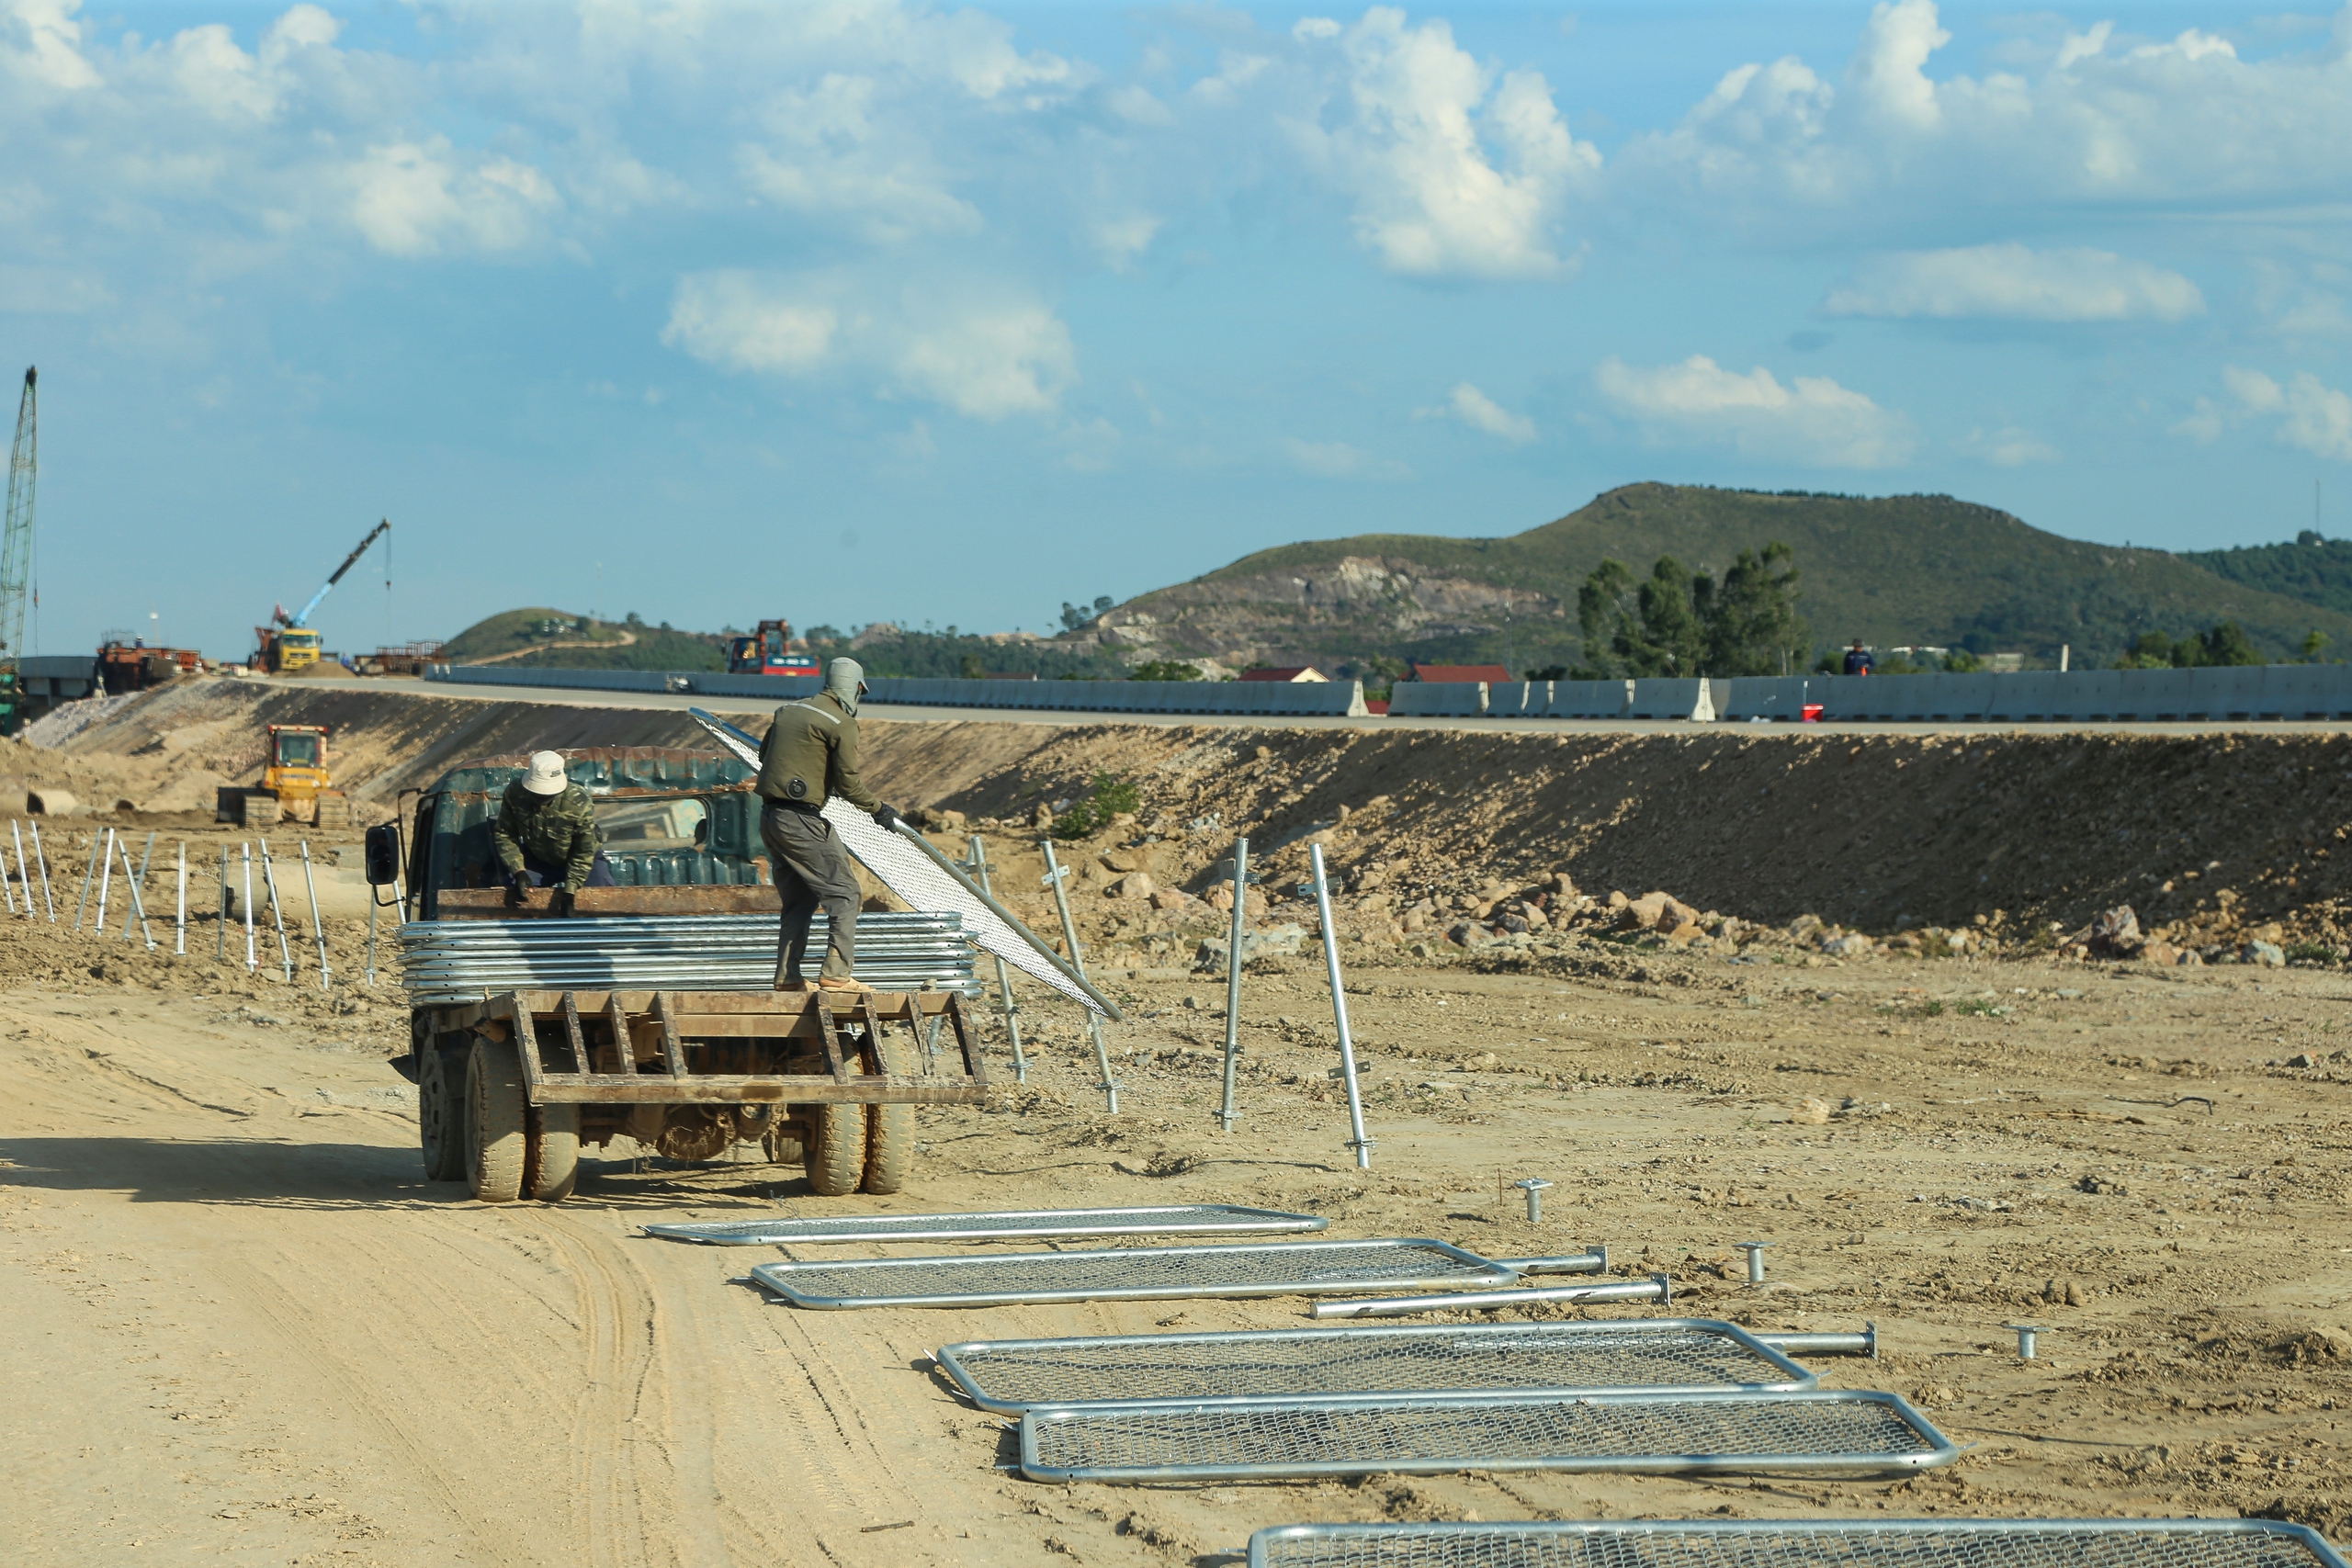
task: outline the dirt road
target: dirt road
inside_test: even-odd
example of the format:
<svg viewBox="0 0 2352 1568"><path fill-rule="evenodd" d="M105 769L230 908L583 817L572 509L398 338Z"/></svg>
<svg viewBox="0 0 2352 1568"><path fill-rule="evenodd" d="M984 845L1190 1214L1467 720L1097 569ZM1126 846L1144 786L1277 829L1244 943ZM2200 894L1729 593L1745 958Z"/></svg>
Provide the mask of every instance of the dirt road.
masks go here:
<svg viewBox="0 0 2352 1568"><path fill-rule="evenodd" d="M0 1371L14 1393L0 1436L17 1560L378 1564L1234 1563L1251 1529L1307 1518L2277 1512L2352 1534L2352 1230L2346 1211L2352 1112L2351 990L2339 974L1886 960L1813 969L1663 953L1643 984L1398 962L1353 976L1378 1150L1368 1176L1350 1167L1318 976L1303 966L1249 980L1241 1131L1214 1133L1219 984L1137 982L1130 1025L1115 1030L1125 1114L1101 1115L1075 1019L1039 1012L1038 1069L983 1110L925 1111L919 1179L899 1198L815 1201L796 1169L607 1159L566 1205L485 1208L419 1176L412 1100L384 1063L405 1032L396 994L328 1002L201 959L74 967L58 942L8 945L0 1072ZM1496 1257L1606 1241L1622 1272L1672 1271L1680 1311L1784 1328L1881 1325L1886 1359L1821 1362L1829 1385L1897 1388L1975 1451L1956 1469L1903 1483L1464 1476L1307 1486L1041 1487L1018 1478L1000 1421L957 1404L924 1355L959 1337L1295 1325L1304 1302L1109 1304L967 1312L798 1313L729 1281L773 1249L698 1249L642 1238L641 1222L863 1205L890 1210L1238 1200L1327 1213L1333 1235L1439 1235ZM1558 1181L1539 1230L1500 1181L1531 1173ZM1748 1291L1732 1242L1770 1240L1772 1287ZM2048 1325L2040 1362L2015 1359L2010 1322ZM1791 1119L1808 1096L1844 1109L1821 1125Z"/></svg>

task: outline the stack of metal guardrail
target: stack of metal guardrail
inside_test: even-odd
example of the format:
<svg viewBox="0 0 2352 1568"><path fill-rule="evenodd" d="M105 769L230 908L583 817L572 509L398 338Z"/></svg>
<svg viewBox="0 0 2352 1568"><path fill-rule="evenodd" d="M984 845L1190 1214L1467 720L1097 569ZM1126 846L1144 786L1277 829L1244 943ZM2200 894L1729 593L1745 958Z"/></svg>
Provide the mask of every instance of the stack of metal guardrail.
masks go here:
<svg viewBox="0 0 2352 1568"><path fill-rule="evenodd" d="M469 1001L507 990L769 990L774 981L777 935L776 919L767 914L412 922L401 926L402 982L414 1007ZM884 990L955 989L977 997L973 951L954 914L872 912L857 921L855 974ZM828 924L821 913L812 922L808 945L812 975L826 945Z"/></svg>

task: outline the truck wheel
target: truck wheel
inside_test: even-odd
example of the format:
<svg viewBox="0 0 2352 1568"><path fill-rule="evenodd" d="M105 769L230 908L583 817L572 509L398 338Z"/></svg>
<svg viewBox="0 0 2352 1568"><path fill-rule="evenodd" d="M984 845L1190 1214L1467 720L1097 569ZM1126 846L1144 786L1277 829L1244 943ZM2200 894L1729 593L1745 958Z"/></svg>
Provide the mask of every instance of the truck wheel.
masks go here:
<svg viewBox="0 0 2352 1568"><path fill-rule="evenodd" d="M915 1108L910 1104L878 1104L865 1106L866 1133L862 1190L869 1194L885 1195L899 1192L912 1164L915 1137ZM901 1040L878 1029L874 1031L877 1070L899 1075L907 1071L907 1046Z"/></svg>
<svg viewBox="0 0 2352 1568"><path fill-rule="evenodd" d="M465 1056L461 1054L427 1046L418 1052L420 1137L426 1179L449 1182L465 1179L467 1168Z"/></svg>
<svg viewBox="0 0 2352 1568"><path fill-rule="evenodd" d="M806 1146L804 1157L806 1172L816 1193L822 1196L844 1196L856 1190L863 1177L866 1154L866 1107L856 1104L820 1104L813 1108L816 1139Z"/></svg>
<svg viewBox="0 0 2352 1568"><path fill-rule="evenodd" d="M468 1071L467 1151L469 1180L475 1198L485 1202L510 1202L521 1195L525 1172L527 1110L518 1052L514 1043L476 1039Z"/></svg>
<svg viewBox="0 0 2352 1568"><path fill-rule="evenodd" d="M577 1180L580 1142L579 1105L563 1103L532 1107L528 1113L528 1190L534 1199L556 1202L571 1195Z"/></svg>

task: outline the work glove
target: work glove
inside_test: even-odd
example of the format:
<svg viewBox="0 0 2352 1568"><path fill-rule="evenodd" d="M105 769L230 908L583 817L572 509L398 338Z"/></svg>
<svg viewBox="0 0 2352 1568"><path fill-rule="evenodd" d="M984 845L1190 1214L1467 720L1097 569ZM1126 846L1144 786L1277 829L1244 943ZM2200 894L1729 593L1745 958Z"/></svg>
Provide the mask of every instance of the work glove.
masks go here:
<svg viewBox="0 0 2352 1568"><path fill-rule="evenodd" d="M873 814L873 818L877 825L886 830L893 830L900 819L899 814L887 804L876 807Z"/></svg>
<svg viewBox="0 0 2352 1568"><path fill-rule="evenodd" d="M555 889L550 899L550 914L555 918L571 918L574 912L574 893L567 886Z"/></svg>
<svg viewBox="0 0 2352 1568"><path fill-rule="evenodd" d="M527 905L527 885L524 874L509 875L506 885L506 903L511 908L520 908Z"/></svg>

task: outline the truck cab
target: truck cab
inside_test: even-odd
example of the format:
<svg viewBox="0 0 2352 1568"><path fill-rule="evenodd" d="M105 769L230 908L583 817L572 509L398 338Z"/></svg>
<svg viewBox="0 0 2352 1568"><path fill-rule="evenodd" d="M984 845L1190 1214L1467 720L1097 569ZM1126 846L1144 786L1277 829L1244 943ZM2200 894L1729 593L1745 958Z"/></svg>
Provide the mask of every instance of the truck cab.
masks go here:
<svg viewBox="0 0 2352 1568"><path fill-rule="evenodd" d="M754 635L736 637L729 646L729 672L814 677L821 672L812 654L791 649L791 628L787 620L762 620Z"/></svg>

